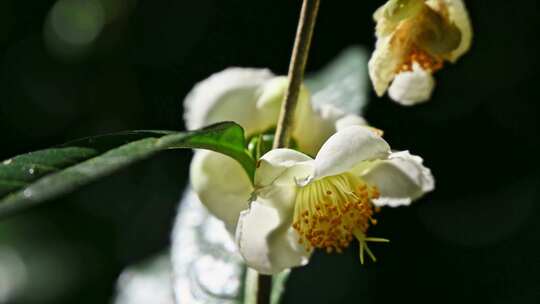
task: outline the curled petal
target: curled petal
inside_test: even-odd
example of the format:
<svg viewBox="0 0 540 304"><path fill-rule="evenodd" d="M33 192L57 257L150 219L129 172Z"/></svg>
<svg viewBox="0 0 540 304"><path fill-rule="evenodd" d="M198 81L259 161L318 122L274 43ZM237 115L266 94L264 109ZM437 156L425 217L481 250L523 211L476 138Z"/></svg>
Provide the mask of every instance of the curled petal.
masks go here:
<svg viewBox="0 0 540 304"><path fill-rule="evenodd" d="M379 97L383 96L390 83L394 78L396 70L398 69L403 60L401 55L395 53L401 49L392 47L392 42L394 35L389 35L387 36L381 37L377 40L376 47L368 63L369 74L373 84L375 92Z"/></svg>
<svg viewBox="0 0 540 304"><path fill-rule="evenodd" d="M336 131L339 131L351 126L366 126L368 125L365 119L364 118L357 115L352 114L348 114L338 119L335 123L335 127Z"/></svg>
<svg viewBox="0 0 540 304"><path fill-rule="evenodd" d="M380 192L380 198L374 200L374 204L378 206L386 206L395 207L408 204L434 189L434 179L429 168L424 166L422 158L411 154L407 151L394 153L386 160L375 161L371 166L366 167L360 174L365 181L373 185L377 186Z"/></svg>
<svg viewBox="0 0 540 304"><path fill-rule="evenodd" d="M246 131L247 135L261 128L270 127L262 125L266 120L260 121L257 108L257 102L261 93L261 88L266 82L274 77L270 71L265 69L230 68L213 75L196 85L186 98L184 102L185 113L184 117L188 130L197 129L213 123L224 121L234 121L240 124Z"/></svg>
<svg viewBox="0 0 540 304"><path fill-rule="evenodd" d="M275 125L278 118L282 101L288 85L287 77L283 76L279 76L271 79L266 82L260 91L261 94L257 101L257 109L259 113L254 113L251 115L259 114L257 119L264 121L263 125L268 127L260 130L263 131ZM298 104L308 103L308 98L299 98Z"/></svg>
<svg viewBox="0 0 540 304"><path fill-rule="evenodd" d="M315 159L315 178L322 178L328 176L336 175L350 170L363 161L385 158L390 154L390 148L387 142L379 136L379 133L368 127L360 126L349 126L330 137L322 147Z"/></svg>
<svg viewBox="0 0 540 304"><path fill-rule="evenodd" d="M258 162L255 174L255 184L258 189L264 190L265 187L280 185L295 186L295 179L302 179L313 174L314 169L313 160L308 156L300 152L290 149L274 149L262 156Z"/></svg>
<svg viewBox="0 0 540 304"><path fill-rule="evenodd" d="M436 10L441 10L440 5L441 1L444 5L444 11L447 12L449 21L455 24L461 33L461 39L460 44L457 49L451 52L449 59L450 61L454 62L461 56L468 51L471 45L472 41L472 27L468 13L463 0L430 0L425 3Z"/></svg>
<svg viewBox="0 0 540 304"><path fill-rule="evenodd" d="M385 4L376 9L376 10L373 15L373 20L377 23L381 21L384 17L384 12L386 4Z"/></svg>
<svg viewBox="0 0 540 304"><path fill-rule="evenodd" d="M373 18L377 23L377 27L376 31L377 37L381 37L390 33L399 25L399 22L405 19L413 17L419 13L424 5L424 0L390 0L374 12Z"/></svg>
<svg viewBox="0 0 540 304"><path fill-rule="evenodd" d="M294 185L277 189L267 196L262 195L252 202L249 209L242 212L238 224L236 231L236 240L240 253L248 266L264 274L276 274L288 268L307 264L310 254L304 247L298 244L298 236L292 228L292 216L294 205L294 200L295 190Z"/></svg>
<svg viewBox="0 0 540 304"><path fill-rule="evenodd" d="M435 86L435 81L431 73L423 69L417 63L413 63L413 71L405 71L398 74L392 83L389 90L389 96L397 102L403 105L409 106L424 102L429 100Z"/></svg>
<svg viewBox="0 0 540 304"><path fill-rule="evenodd" d="M324 142L340 128L351 125L364 125L366 124L365 120L361 117L353 114L349 114L331 104L324 104L314 110L308 109L305 110L306 115L300 116L296 125L293 136L297 141L300 150L310 155L315 155L320 149Z"/></svg>
<svg viewBox="0 0 540 304"><path fill-rule="evenodd" d="M241 166L236 161L229 157L215 152L205 150L201 150L196 152L191 164L190 171L190 176L192 187L201 201L213 215L225 222L227 228L231 233L235 229L240 212L248 208L248 204L253 188L247 175Z"/></svg>

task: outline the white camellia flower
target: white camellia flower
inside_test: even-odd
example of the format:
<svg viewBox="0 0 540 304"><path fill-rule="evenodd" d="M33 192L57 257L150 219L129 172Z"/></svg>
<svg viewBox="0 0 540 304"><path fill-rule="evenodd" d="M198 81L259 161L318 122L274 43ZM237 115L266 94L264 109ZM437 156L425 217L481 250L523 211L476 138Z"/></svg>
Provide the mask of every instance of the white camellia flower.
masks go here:
<svg viewBox="0 0 540 304"><path fill-rule="evenodd" d="M377 40L376 47L368 64L370 77L378 96L383 96L391 82L389 94L392 99L404 105L412 105L427 101L431 96L434 86L434 80L432 74L443 67L444 61L454 62L470 48L472 37L471 24L463 0L390 0L375 12L374 17L377 24L376 31Z"/></svg>
<svg viewBox="0 0 540 304"><path fill-rule="evenodd" d="M199 128L222 121L233 121L241 125L245 131L246 138L269 130L276 126L283 97L287 84L287 77L277 77L267 70L246 68L229 68L212 76L196 85L186 98L184 104L186 125L190 130ZM212 151L202 150L196 152L191 164L190 175L192 186L202 202L214 216L224 221L228 230L234 233L240 212L248 208L248 201L254 189L251 182L241 166L232 158ZM317 109L313 108L306 88L302 88L298 104L292 136L299 150L310 155L315 155L325 141L339 129L352 125L362 125L366 122L359 116L346 113L330 105L325 105Z"/></svg>
<svg viewBox="0 0 540 304"><path fill-rule="evenodd" d="M429 169L423 166L422 159L407 152L392 152L386 141L370 128L362 126L349 126L332 135L324 144L314 159L300 152L289 149L272 150L260 158L255 175L255 190L248 210L242 210L236 231L236 239L241 253L248 265L261 273L273 274L292 267L306 264L313 249L323 249L329 252L340 252L356 238L360 243L360 259L363 264L365 251L375 261L374 255L367 246L367 242L382 242L388 240L366 236L369 226L376 223L374 217L379 207L388 206L392 207L408 205L414 200L434 189L434 180Z"/></svg>

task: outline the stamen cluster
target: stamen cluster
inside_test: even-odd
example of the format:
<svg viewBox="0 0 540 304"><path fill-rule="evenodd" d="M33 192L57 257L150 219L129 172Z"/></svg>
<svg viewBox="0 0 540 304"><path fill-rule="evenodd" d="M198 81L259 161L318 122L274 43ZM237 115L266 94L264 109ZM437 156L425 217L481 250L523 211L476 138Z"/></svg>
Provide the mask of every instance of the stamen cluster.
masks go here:
<svg viewBox="0 0 540 304"><path fill-rule="evenodd" d="M430 55L427 52L417 48L413 48L407 57L404 63L400 66L396 72L399 73L399 72L412 71L413 69L413 64L416 63L424 70L434 72L441 69L443 66L443 60Z"/></svg>
<svg viewBox="0 0 540 304"><path fill-rule="evenodd" d="M314 248L325 249L328 253L335 252L340 252L349 245L355 235L364 235L371 224L377 224L373 216L375 209L371 200L380 196L377 187L367 185L362 179L350 173L345 173L339 175L327 177L313 182L306 186L299 188L296 197L293 227L300 235L299 242L305 246L308 251Z"/></svg>

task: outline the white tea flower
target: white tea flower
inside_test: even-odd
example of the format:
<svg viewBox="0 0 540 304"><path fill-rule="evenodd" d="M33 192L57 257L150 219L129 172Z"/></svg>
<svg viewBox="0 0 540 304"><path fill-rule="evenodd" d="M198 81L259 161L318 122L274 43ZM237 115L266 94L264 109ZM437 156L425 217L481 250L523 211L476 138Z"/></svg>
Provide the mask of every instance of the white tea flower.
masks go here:
<svg viewBox="0 0 540 304"><path fill-rule="evenodd" d="M472 29L466 8L462 0L390 0L375 12L374 17L377 24L376 29L377 42L376 47L368 64L370 76L378 96L383 96L390 84L390 97L403 105L411 105L426 101L430 98L434 85L433 73L442 68L445 61L454 62L470 48L472 37Z"/></svg>
<svg viewBox="0 0 540 304"><path fill-rule="evenodd" d="M276 124L287 83L286 77L277 77L267 70L243 68L229 68L212 76L198 84L185 99L185 119L188 129L197 129L220 121L235 121L243 127L246 133L246 138L272 129ZM196 152L191 164L190 172L192 185L199 198L212 214L225 222L229 231L234 232L240 211L247 209L250 196L254 189L249 179L240 165L233 159L212 151L201 150ZM299 150L310 155L315 155L327 138L335 133L337 129L353 125L362 125L366 122L359 116L345 113L331 105L325 105L317 109L313 108L307 88L303 87L300 96L292 136Z"/></svg>
<svg viewBox="0 0 540 304"><path fill-rule="evenodd" d="M314 159L300 152L289 149L271 150L260 159L255 176L255 191L249 209L242 211L236 231L236 237L240 252L249 266L262 273L270 274L277 273L287 268L306 264L313 249L323 249L329 252L341 252L356 238L360 243L360 261L364 263L364 251L375 261L374 255L367 246L367 242L383 242L388 240L367 236L368 227L376 223L375 215L379 207L386 206L393 207L407 205L424 194L434 189L434 180L429 169L423 166L422 159L407 152L391 152L389 145L371 128L360 126L349 126L330 137L322 147Z"/></svg>

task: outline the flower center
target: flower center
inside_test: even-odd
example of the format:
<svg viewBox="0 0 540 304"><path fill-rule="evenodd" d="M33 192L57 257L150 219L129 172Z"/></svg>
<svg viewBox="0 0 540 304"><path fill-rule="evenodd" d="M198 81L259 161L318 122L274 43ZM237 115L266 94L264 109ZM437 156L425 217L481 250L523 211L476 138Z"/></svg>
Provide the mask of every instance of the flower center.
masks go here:
<svg viewBox="0 0 540 304"><path fill-rule="evenodd" d="M418 48L413 48L404 62L398 69L397 73L407 71L413 71L413 65L415 62L421 66L423 70L434 72L441 69L443 66L443 60L437 58Z"/></svg>
<svg viewBox="0 0 540 304"><path fill-rule="evenodd" d="M363 253L365 248L374 261L375 259L365 243L369 241L387 241L383 239L365 237L370 224L376 224L373 214L376 210L370 199L379 198L379 193L376 187L367 185L361 178L349 173L327 177L313 182L303 187L299 188L296 196L293 226L300 236L299 243L304 245L308 251L314 248L325 249L328 253L335 252L340 252L350 244L354 236L361 242L360 250L361 254L360 258L363 264Z"/></svg>

